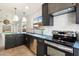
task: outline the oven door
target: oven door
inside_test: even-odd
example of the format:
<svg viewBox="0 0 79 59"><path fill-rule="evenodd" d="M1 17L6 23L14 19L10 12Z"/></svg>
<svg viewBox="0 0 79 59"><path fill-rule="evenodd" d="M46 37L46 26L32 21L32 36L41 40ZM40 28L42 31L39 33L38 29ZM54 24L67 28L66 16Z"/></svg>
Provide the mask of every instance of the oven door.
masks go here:
<svg viewBox="0 0 79 59"><path fill-rule="evenodd" d="M73 48L62 45L55 43L47 41L45 41L45 43L47 46L47 55L50 56L72 56L73 54Z"/></svg>

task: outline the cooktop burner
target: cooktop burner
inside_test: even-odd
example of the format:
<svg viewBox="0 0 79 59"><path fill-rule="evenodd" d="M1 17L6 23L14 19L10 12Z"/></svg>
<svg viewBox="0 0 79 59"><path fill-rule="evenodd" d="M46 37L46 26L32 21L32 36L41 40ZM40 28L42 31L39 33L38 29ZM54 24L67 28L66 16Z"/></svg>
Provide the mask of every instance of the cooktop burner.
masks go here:
<svg viewBox="0 0 79 59"><path fill-rule="evenodd" d="M77 39L77 33L75 32L68 32L70 31L65 32L57 31L53 31L53 41L61 44L68 45L73 45Z"/></svg>

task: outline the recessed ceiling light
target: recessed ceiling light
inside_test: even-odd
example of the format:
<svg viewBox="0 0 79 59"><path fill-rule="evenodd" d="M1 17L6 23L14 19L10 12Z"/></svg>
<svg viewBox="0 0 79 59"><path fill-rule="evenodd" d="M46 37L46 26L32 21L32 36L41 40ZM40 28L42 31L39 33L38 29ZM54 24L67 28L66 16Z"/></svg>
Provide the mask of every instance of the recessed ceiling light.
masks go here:
<svg viewBox="0 0 79 59"><path fill-rule="evenodd" d="M28 10L30 8L27 6L25 6L25 9Z"/></svg>

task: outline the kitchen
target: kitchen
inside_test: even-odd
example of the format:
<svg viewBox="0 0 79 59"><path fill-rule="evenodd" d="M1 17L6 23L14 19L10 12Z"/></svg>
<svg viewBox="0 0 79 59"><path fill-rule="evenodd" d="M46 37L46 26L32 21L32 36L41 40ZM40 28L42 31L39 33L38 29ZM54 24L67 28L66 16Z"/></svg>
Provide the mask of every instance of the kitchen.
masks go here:
<svg viewBox="0 0 79 59"><path fill-rule="evenodd" d="M18 55L23 56L21 55L28 56L28 55L35 56L79 56L79 32L78 28L79 24L79 4L77 3L18 3L20 4L16 3L1 3L0 6L0 16L1 14L0 19L1 19L0 22L0 39L1 37L0 46L0 55L11 55L11 54L12 53L12 55ZM14 52L10 52L13 51L14 51ZM23 50L20 50L21 49ZM26 53L27 52L29 53Z"/></svg>

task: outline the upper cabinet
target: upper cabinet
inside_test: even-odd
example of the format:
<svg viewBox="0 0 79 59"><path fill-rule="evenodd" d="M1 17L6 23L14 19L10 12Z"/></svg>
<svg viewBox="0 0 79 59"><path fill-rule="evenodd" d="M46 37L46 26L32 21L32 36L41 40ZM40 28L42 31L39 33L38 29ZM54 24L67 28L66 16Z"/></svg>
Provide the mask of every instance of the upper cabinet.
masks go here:
<svg viewBox="0 0 79 59"><path fill-rule="evenodd" d="M78 21L79 17L78 18L79 14L79 4L73 3L44 3L42 6L42 21L44 26L48 26L53 25L53 19L54 15L52 15L53 13L61 11L68 8L76 7L77 5L76 12L77 17L75 18L77 18L76 23L79 23L79 19Z"/></svg>
<svg viewBox="0 0 79 59"><path fill-rule="evenodd" d="M48 14L50 14L54 12L56 12L56 4L54 3L49 3L48 6Z"/></svg>
<svg viewBox="0 0 79 59"><path fill-rule="evenodd" d="M42 22L44 26L52 26L53 24L53 17L49 14L48 13L48 3L44 3L42 6ZM50 22L51 22L51 23L50 24Z"/></svg>
<svg viewBox="0 0 79 59"><path fill-rule="evenodd" d="M42 5L42 21L44 26L50 25L49 24L48 18L49 20L48 11L48 4L46 3Z"/></svg>
<svg viewBox="0 0 79 59"><path fill-rule="evenodd" d="M60 11L64 9L72 7L76 5L75 3L48 3L48 14L54 13L55 12Z"/></svg>
<svg viewBox="0 0 79 59"><path fill-rule="evenodd" d="M79 24L79 4L77 4L76 7L76 24Z"/></svg>

